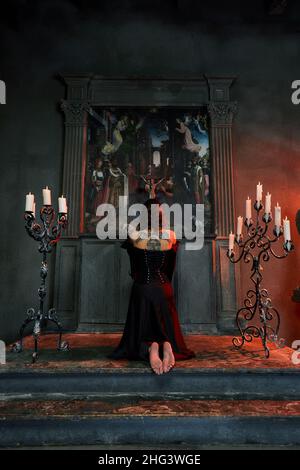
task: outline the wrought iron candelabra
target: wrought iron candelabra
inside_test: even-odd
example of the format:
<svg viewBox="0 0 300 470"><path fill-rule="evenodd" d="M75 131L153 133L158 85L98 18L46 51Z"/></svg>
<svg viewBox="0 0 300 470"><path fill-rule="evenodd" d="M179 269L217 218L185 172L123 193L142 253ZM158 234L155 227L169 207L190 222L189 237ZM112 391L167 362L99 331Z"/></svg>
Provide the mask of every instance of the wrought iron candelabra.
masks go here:
<svg viewBox="0 0 300 470"><path fill-rule="evenodd" d="M228 250L227 255L232 263L237 263L242 260L246 263L251 263L251 272L250 279L255 287L249 289L243 302L243 306L237 311L236 318L237 327L242 337L233 337L233 343L235 347L240 348L247 342L251 342L253 338L261 338L266 358L270 355L268 341L274 342L277 347L284 347L284 339L278 337L280 325L280 316L278 310L273 306L267 290L268 289L262 288L262 262L267 262L273 257L277 259L285 258L294 247L291 240L285 240L283 244L283 251L277 254L274 249L275 244L283 235L283 227L275 225L271 234L268 233L272 218L271 213L262 213L264 207L261 202L256 201L254 207L256 214L256 222L251 219L246 219L244 223L248 232L244 240L243 235L235 235L234 244L239 248L237 255L232 248ZM248 324L253 321L256 324Z"/></svg>
<svg viewBox="0 0 300 470"><path fill-rule="evenodd" d="M38 311L31 307L27 311L27 316L22 325L19 332L20 339L12 347L12 352L21 352L23 349L23 337L25 329L28 324L33 323L33 327L34 351L32 357L33 364L38 359L38 342L43 327L47 327L48 322L54 323L58 330L58 350L63 351L70 349L68 343L62 341L62 326L58 319L56 311L53 307L46 312L44 310L44 302L46 295L46 278L48 273L47 254L49 254L60 238L62 231L67 225L67 214L63 213L59 213L55 222L55 211L51 205L44 205L40 210L40 223L36 222L35 214L31 211L25 211L24 215L25 221L25 228L30 237L39 242L38 250L42 255L42 260L40 270L41 283L38 289L39 305Z"/></svg>

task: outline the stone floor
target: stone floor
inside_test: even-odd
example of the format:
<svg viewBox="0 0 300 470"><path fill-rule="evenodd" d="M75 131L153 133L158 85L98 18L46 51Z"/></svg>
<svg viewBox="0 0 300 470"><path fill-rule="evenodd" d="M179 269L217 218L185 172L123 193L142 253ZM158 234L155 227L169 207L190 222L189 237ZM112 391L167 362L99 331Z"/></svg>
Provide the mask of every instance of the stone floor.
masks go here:
<svg viewBox="0 0 300 470"><path fill-rule="evenodd" d="M39 360L34 364L30 363L33 345L32 336L24 339L24 350L21 354L11 353L9 345L7 356L7 364L0 367L0 371L4 370L21 368L38 369L49 369L65 370L102 368L113 369L122 369L149 368L148 364L142 361L115 360L107 359L107 354L119 343L120 333L72 333L63 335L63 340L68 342L71 350L63 352L57 351L57 335L51 334L41 336L39 345L40 349ZM294 365L291 359L293 350L288 347L278 348L270 342L270 357L266 360L260 340L255 339L250 343L245 344L242 349L237 349L232 345L232 336L185 335L187 346L196 352L196 357L188 360L177 361L175 368L194 369L277 369L300 369L300 365Z"/></svg>

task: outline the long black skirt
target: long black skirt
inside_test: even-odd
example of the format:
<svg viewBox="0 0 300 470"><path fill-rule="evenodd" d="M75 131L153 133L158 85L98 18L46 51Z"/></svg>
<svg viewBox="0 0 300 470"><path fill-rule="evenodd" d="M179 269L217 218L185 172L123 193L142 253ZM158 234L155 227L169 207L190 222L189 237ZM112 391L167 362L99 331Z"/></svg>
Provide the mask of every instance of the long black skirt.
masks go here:
<svg viewBox="0 0 300 470"><path fill-rule="evenodd" d="M126 321L122 337L119 344L112 353L107 356L108 358L115 359L127 358L133 360L142 360L149 361L149 347L153 341L159 344L160 357L162 357L163 349L163 342L167 341L171 343L175 360L183 360L195 357L195 353L186 346L181 329L175 304L172 285L168 281L163 284L156 282L148 284L142 284L134 282L132 287Z"/></svg>

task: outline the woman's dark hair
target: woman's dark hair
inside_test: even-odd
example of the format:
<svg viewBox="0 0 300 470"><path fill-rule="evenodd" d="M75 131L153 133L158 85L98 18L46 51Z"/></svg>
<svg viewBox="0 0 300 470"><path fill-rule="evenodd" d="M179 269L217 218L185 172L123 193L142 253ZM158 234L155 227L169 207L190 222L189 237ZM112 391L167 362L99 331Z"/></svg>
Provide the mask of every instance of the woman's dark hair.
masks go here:
<svg viewBox="0 0 300 470"><path fill-rule="evenodd" d="M148 198L144 204L146 206L148 215L148 229L151 229L151 209L152 205L157 205L159 209L160 203L160 202L156 197L154 198ZM159 212L159 219L158 221L159 225L159 229L162 229L163 225L162 213L160 209Z"/></svg>

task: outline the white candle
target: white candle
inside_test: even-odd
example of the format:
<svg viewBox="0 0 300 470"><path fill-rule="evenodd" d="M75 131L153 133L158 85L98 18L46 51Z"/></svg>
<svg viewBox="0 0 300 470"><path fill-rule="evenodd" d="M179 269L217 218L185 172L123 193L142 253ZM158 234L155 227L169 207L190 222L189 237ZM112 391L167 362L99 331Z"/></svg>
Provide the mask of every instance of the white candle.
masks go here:
<svg viewBox="0 0 300 470"><path fill-rule="evenodd" d="M277 205L275 207L275 225L276 227L280 227L281 223L281 208L278 203L277 201Z"/></svg>
<svg viewBox="0 0 300 470"><path fill-rule="evenodd" d="M284 234L284 238L285 242L287 241L291 241L290 223L286 216L285 219L283 221Z"/></svg>
<svg viewBox="0 0 300 470"><path fill-rule="evenodd" d="M229 250L233 250L234 246L234 241L235 237L233 233L231 232L230 231L229 238Z"/></svg>
<svg viewBox="0 0 300 470"><path fill-rule="evenodd" d="M251 204L251 200L248 195L248 197L246 201L246 219L251 219L251 213L252 209Z"/></svg>
<svg viewBox="0 0 300 470"><path fill-rule="evenodd" d="M33 211L34 199L34 193L33 195L30 191L26 196L25 209L26 212L31 212Z"/></svg>
<svg viewBox="0 0 300 470"><path fill-rule="evenodd" d="M43 192L43 204L46 205L51 205L51 192L47 185L46 188L44 188L42 192Z"/></svg>
<svg viewBox="0 0 300 470"><path fill-rule="evenodd" d="M268 192L265 198L265 212L266 214L270 214L271 210L271 194Z"/></svg>
<svg viewBox="0 0 300 470"><path fill-rule="evenodd" d="M33 212L32 210L33 213L34 218L36 214L36 204L34 201L33 206Z"/></svg>
<svg viewBox="0 0 300 470"><path fill-rule="evenodd" d="M262 184L259 182L257 186L256 198L257 202L261 202L262 198Z"/></svg>
<svg viewBox="0 0 300 470"><path fill-rule="evenodd" d="M237 235L240 236L242 232L243 217L241 216L238 217L237 228Z"/></svg>
<svg viewBox="0 0 300 470"><path fill-rule="evenodd" d="M62 196L58 198L59 213L65 213L63 214L67 213L67 208L66 199L62 194Z"/></svg>

